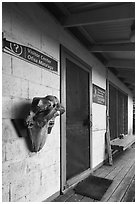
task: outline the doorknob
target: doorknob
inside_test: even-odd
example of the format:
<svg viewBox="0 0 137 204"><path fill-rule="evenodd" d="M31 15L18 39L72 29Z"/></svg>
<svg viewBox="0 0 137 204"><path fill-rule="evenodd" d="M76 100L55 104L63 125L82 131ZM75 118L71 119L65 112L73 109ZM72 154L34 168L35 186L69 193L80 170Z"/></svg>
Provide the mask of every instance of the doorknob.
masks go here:
<svg viewBox="0 0 137 204"><path fill-rule="evenodd" d="M91 128L92 126L92 121L88 119L85 119L83 122L83 126L87 126Z"/></svg>
<svg viewBox="0 0 137 204"><path fill-rule="evenodd" d="M92 126L92 121L90 121L90 129Z"/></svg>

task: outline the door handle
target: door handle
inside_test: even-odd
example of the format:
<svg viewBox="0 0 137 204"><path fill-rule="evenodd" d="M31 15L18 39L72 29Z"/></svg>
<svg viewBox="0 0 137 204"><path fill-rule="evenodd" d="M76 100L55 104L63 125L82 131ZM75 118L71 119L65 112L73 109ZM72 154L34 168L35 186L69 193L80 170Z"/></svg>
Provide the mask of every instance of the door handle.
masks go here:
<svg viewBox="0 0 137 204"><path fill-rule="evenodd" d="M92 126L92 121L87 119L83 121L83 126L87 126L91 128Z"/></svg>
<svg viewBox="0 0 137 204"><path fill-rule="evenodd" d="M90 129L92 126L92 121L90 121Z"/></svg>

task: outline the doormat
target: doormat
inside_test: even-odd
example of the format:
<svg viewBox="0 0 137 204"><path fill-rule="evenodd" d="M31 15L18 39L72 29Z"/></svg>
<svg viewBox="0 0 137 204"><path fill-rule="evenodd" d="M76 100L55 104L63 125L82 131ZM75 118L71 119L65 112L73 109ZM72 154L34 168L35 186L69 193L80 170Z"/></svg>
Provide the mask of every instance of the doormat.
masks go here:
<svg viewBox="0 0 137 204"><path fill-rule="evenodd" d="M76 187L74 189L77 194L81 194L81 195L89 197L93 199L98 200L100 201L103 196L111 184L112 182L112 180L109 180L104 178L93 176L89 176L89 177L82 181L83 182L78 183Z"/></svg>

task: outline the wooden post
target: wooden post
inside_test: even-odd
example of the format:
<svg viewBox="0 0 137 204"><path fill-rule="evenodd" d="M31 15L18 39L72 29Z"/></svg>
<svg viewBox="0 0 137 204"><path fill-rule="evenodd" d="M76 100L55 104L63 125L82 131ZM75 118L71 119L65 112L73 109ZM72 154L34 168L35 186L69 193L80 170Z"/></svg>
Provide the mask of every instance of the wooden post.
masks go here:
<svg viewBox="0 0 137 204"><path fill-rule="evenodd" d="M110 136L109 121L110 117L109 116L109 88L108 73L108 68L107 71L107 75L106 79L107 77L106 84L106 135L105 133L106 139L107 148L108 156L108 161L109 165L113 165L112 151L111 146L110 140Z"/></svg>

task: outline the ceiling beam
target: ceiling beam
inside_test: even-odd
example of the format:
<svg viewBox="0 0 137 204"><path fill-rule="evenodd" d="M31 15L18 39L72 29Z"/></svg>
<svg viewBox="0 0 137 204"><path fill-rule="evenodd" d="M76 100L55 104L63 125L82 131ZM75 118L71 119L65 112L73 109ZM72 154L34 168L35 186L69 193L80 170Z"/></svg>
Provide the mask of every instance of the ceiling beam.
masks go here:
<svg viewBox="0 0 137 204"><path fill-rule="evenodd" d="M127 43L131 43L130 39L126 40L120 39L122 40L117 40L119 39L115 40L103 41L101 41L100 44L102 45L106 44L104 45L109 44L122 44L123 42L123 44Z"/></svg>
<svg viewBox="0 0 137 204"><path fill-rule="evenodd" d="M131 75L131 72L129 75L129 72L123 72L125 73L118 72L116 76L122 78L123 78L130 81L132 80L133 81L134 80L135 82L135 75L134 71Z"/></svg>
<svg viewBox="0 0 137 204"><path fill-rule="evenodd" d="M91 3L87 2L83 3L79 2L80 3L74 3L67 7L72 11L70 12L75 12L82 11L86 9L90 10L88 9L94 9L99 7L113 5L120 4L122 3L117 2L119 3L115 2L93 2Z"/></svg>
<svg viewBox="0 0 137 204"><path fill-rule="evenodd" d="M122 77L126 79L133 80L135 79L135 75L134 74L130 75L129 74L125 72L126 73L121 74L123 73L119 73L118 72L117 77Z"/></svg>
<svg viewBox="0 0 137 204"><path fill-rule="evenodd" d="M133 83L135 82L135 77L131 76L127 77L121 76L117 77L124 82Z"/></svg>
<svg viewBox="0 0 137 204"><path fill-rule="evenodd" d="M106 52L121 51L135 51L135 44L133 43L127 43L123 44L115 44L99 45L95 45L88 48L89 51L92 52Z"/></svg>
<svg viewBox="0 0 137 204"><path fill-rule="evenodd" d="M79 31L86 37L91 44L96 44L96 42L92 37L84 28L85 27L80 26L79 28L78 26Z"/></svg>
<svg viewBox="0 0 137 204"><path fill-rule="evenodd" d="M63 3L59 2L54 2L54 3L56 6L57 7L60 9L63 14L64 15L69 16L70 14L70 13L66 7L65 7Z"/></svg>
<svg viewBox="0 0 137 204"><path fill-rule="evenodd" d="M125 80L124 83L128 83L130 87L134 87L133 88L135 87L135 82L132 82L128 80Z"/></svg>
<svg viewBox="0 0 137 204"><path fill-rule="evenodd" d="M96 44L96 42L92 37L84 28L85 27L80 26L77 28L85 37L85 39L86 37L91 44ZM69 16L71 15L67 8L65 7L63 3L58 2L54 4L61 10L61 13L62 11L64 15ZM106 55L104 54L106 53L102 53L103 56L107 59Z"/></svg>
<svg viewBox="0 0 137 204"><path fill-rule="evenodd" d="M133 60L125 60L127 59L122 60L118 59L113 59L115 60L111 60L106 63L106 67L107 67L121 68L122 70L122 68L125 69L130 69L134 70L135 68L135 61Z"/></svg>
<svg viewBox="0 0 137 204"><path fill-rule="evenodd" d="M66 27L80 26L87 25L102 23L112 22L116 22L135 19L135 10L134 3L130 2L132 3L119 5L115 6L112 6L108 8L102 8L90 11L87 11L79 13L73 14L67 17L64 20L63 26Z"/></svg>
<svg viewBox="0 0 137 204"><path fill-rule="evenodd" d="M92 37L84 28L84 27L81 26L77 28L88 40L91 44L96 44L96 42ZM108 60L108 58L105 53L101 52L103 53L101 53L106 60Z"/></svg>

